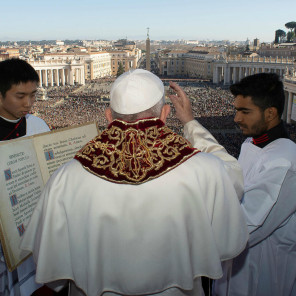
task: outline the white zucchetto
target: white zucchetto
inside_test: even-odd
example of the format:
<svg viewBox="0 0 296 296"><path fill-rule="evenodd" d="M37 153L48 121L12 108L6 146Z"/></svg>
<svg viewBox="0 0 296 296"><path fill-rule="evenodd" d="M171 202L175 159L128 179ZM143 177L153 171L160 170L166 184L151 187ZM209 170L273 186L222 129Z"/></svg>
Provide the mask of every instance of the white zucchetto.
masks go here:
<svg viewBox="0 0 296 296"><path fill-rule="evenodd" d="M164 95L164 86L161 80L157 76L150 72L146 70L141 69L137 69L126 72L118 77L113 84L111 88L110 97L110 107L116 112L120 114L133 114L141 112L147 110L157 104L161 100Z"/></svg>

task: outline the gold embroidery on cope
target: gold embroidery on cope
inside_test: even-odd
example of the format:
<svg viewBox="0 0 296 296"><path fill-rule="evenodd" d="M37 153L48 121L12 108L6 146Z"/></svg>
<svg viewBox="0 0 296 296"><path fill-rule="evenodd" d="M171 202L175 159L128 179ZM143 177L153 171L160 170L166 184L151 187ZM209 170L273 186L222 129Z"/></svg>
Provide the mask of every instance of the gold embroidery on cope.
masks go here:
<svg viewBox="0 0 296 296"><path fill-rule="evenodd" d="M140 184L149 180L157 177L172 169L199 151L191 147L189 143L182 137L174 133L159 120L151 119L141 121L146 122L156 121L152 125L139 129L138 122L132 123L116 120L110 125L108 129L91 141L78 152L75 157L89 171L100 177L113 182L122 183Z"/></svg>

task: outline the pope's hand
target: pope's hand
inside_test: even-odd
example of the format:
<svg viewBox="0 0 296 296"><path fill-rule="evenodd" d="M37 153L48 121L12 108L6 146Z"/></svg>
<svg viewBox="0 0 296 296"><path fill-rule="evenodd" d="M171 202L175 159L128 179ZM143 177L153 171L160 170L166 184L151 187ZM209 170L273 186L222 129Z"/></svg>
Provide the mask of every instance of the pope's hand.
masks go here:
<svg viewBox="0 0 296 296"><path fill-rule="evenodd" d="M189 99L183 90L178 84L171 81L168 83L170 84L170 88L175 92L175 95L168 95L171 100L175 108L176 112L176 117L184 124L194 119L190 101Z"/></svg>

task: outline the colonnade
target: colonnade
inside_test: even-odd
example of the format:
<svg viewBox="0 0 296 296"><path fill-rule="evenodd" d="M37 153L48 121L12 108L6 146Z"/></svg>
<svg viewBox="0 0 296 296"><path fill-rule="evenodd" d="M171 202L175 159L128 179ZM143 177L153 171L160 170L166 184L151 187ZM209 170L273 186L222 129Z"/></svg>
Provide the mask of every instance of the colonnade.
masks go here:
<svg viewBox="0 0 296 296"><path fill-rule="evenodd" d="M84 85L85 83L84 72L84 67L83 70L80 68L69 69L65 68L59 69L60 68L53 69L55 68L50 68L48 69L36 69L40 79L40 86L47 86L74 85L75 83Z"/></svg>
<svg viewBox="0 0 296 296"><path fill-rule="evenodd" d="M257 59L251 58L253 59L236 60L238 59L229 59L214 61L213 70L213 83L217 84L220 83L224 83L224 85L235 83L239 81L244 77L258 73L268 72L277 74L281 77L283 77L287 70L287 68L295 68L296 64L292 61L287 60L269 59Z"/></svg>
<svg viewBox="0 0 296 296"><path fill-rule="evenodd" d="M85 70L84 63L78 63L74 64L70 62L57 63L57 61L35 61L30 63L34 68L38 74L40 81L39 83L40 87L67 85L73 85L77 84L84 85L85 83Z"/></svg>

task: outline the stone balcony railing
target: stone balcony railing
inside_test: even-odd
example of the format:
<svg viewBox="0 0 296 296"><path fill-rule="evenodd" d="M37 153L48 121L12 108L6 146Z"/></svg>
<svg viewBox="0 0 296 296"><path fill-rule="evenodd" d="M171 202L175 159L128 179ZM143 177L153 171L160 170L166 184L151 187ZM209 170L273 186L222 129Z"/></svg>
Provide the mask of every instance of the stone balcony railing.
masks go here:
<svg viewBox="0 0 296 296"><path fill-rule="evenodd" d="M276 58L268 57L262 57L258 56L252 57L234 56L231 56L224 59L222 59L226 62L244 62L253 63L251 62L258 63L277 63L281 64L282 63L287 64L287 63L296 65L296 61L295 58L288 57L282 58L284 57L274 57Z"/></svg>

